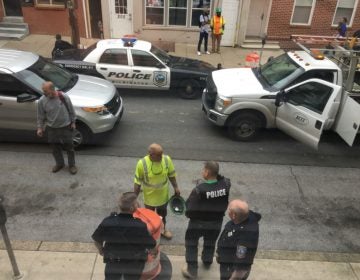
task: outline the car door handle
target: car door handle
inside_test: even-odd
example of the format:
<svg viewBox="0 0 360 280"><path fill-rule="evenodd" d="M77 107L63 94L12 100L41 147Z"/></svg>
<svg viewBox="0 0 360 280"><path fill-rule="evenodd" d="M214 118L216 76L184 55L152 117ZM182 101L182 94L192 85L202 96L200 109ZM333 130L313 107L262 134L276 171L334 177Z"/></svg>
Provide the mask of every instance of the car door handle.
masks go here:
<svg viewBox="0 0 360 280"><path fill-rule="evenodd" d="M317 120L315 124L315 128L319 130L320 130L322 126L322 122L318 120Z"/></svg>
<svg viewBox="0 0 360 280"><path fill-rule="evenodd" d="M138 73L142 72L140 71L142 70L133 70L133 72Z"/></svg>
<svg viewBox="0 0 360 280"><path fill-rule="evenodd" d="M108 70L108 68L102 67L100 67L100 70Z"/></svg>

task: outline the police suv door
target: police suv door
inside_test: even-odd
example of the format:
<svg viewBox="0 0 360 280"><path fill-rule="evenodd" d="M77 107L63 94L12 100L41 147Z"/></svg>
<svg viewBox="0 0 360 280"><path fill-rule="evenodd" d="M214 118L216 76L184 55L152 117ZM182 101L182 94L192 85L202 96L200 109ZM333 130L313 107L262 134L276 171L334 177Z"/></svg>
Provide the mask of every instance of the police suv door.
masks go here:
<svg viewBox="0 0 360 280"><path fill-rule="evenodd" d="M129 64L128 53L128 48L114 48L112 49L106 49L100 57L98 62L96 66L98 72L103 75L106 79L110 81L117 87L122 87L131 88L133 79L132 78L132 70Z"/></svg>
<svg viewBox="0 0 360 280"><path fill-rule="evenodd" d="M328 119L333 105L336 106L335 101L337 96L341 94L342 87L319 79L311 79L288 89L278 94L276 103L277 107L276 116L276 124L279 129L301 142L314 148L317 149L320 138L324 128L324 124Z"/></svg>
<svg viewBox="0 0 360 280"><path fill-rule="evenodd" d="M17 79L10 74L0 73L0 128L10 129L29 130L36 130L37 116L37 103L40 95ZM19 103L17 97L22 94L28 94L29 97L33 97L28 101Z"/></svg>
<svg viewBox="0 0 360 280"><path fill-rule="evenodd" d="M170 85L170 69L154 56L150 53L142 50L131 49L132 64L133 66L132 68L134 77L133 84L133 88L156 89L169 89Z"/></svg>

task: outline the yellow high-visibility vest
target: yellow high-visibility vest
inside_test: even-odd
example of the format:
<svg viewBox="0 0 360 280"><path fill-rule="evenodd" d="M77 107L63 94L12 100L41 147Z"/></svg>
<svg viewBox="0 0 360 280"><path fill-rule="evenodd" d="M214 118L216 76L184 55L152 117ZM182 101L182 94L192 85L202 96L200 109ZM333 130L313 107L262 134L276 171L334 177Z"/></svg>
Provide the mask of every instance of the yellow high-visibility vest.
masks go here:
<svg viewBox="0 0 360 280"><path fill-rule="evenodd" d="M210 24L214 35L215 34L223 34L224 30L223 29L224 24L225 26L225 22L223 16L218 17L217 15L214 15L211 20L211 22Z"/></svg>
<svg viewBox="0 0 360 280"><path fill-rule="evenodd" d="M163 155L161 162L152 162L148 155L138 161L136 168L135 174L134 183L140 185L143 191L144 203L150 206L159 206L163 205L168 202L169 198L169 177L175 177L176 173L171 158L167 155Z"/></svg>

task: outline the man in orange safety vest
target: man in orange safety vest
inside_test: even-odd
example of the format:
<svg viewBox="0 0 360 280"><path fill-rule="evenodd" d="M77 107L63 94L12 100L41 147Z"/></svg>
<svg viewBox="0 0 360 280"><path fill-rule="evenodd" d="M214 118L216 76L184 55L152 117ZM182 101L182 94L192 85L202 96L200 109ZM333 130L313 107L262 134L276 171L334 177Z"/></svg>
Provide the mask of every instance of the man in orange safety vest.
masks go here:
<svg viewBox="0 0 360 280"><path fill-rule="evenodd" d="M219 7L215 9L216 15L213 16L211 20L210 25L212 32L212 52L215 52L220 53L220 44L222 36L224 32L225 26L225 21L222 15L221 14L222 10ZM216 51L215 48L215 40L216 42Z"/></svg>

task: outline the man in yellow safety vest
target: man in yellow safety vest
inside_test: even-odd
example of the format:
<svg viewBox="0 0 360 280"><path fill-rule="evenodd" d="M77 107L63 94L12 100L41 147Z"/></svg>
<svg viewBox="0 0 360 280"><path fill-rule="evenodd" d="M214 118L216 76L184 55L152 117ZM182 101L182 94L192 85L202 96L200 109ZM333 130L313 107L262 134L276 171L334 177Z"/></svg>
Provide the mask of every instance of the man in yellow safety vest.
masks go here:
<svg viewBox="0 0 360 280"><path fill-rule="evenodd" d="M148 155L138 161L136 167L134 181L134 193L139 194L141 188L143 192L144 202L146 208L157 212L162 218L164 225L164 230L162 234L165 238L170 239L172 238L172 234L166 227L167 204L169 200L169 180L174 188L175 195L180 195L180 190L177 184L175 168L171 159L168 155L163 155L163 149L159 144L153 143L148 147Z"/></svg>
<svg viewBox="0 0 360 280"><path fill-rule="evenodd" d="M216 14L211 19L210 25L212 32L212 50L213 54L215 51L218 53L220 53L220 44L222 36L224 32L225 26L225 21L222 15L221 14L222 10L219 7L215 9ZM216 51L215 49L215 41L216 42Z"/></svg>

